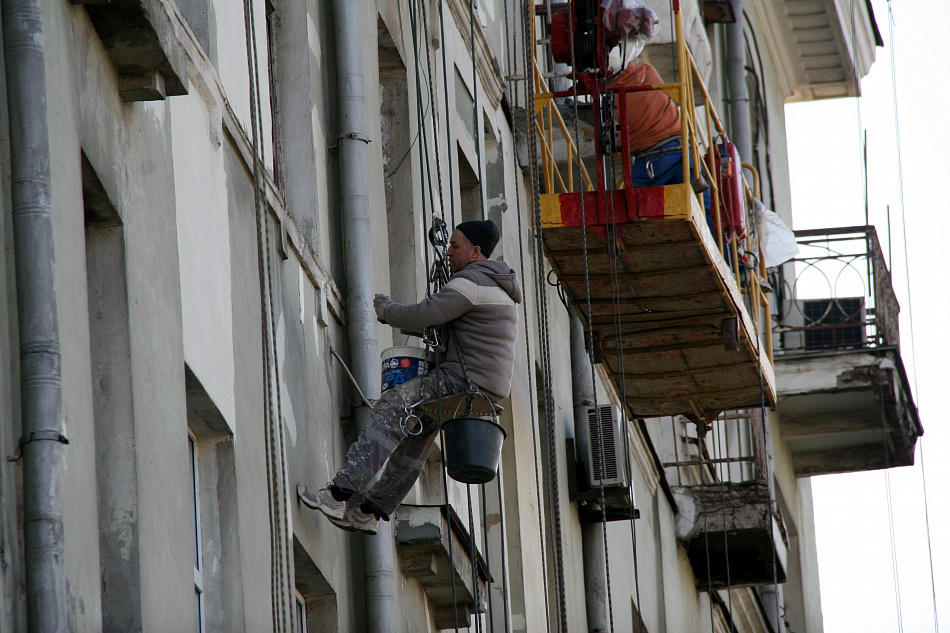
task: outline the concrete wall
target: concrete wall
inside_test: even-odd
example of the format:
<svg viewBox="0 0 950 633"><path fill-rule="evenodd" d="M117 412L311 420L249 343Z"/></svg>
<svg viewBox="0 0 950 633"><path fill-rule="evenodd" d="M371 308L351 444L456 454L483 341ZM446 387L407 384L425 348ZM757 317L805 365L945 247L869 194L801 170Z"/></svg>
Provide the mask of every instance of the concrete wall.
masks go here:
<svg viewBox="0 0 950 633"><path fill-rule="evenodd" d="M199 569L206 631L272 631L274 599L281 600L279 617L289 617L295 589L304 597L310 631L365 630L361 539L337 529L294 499L296 481L319 486L331 479L355 433L355 394L331 349L348 359L336 140L337 115L331 2L253 3L260 79L262 195L267 238L261 267L254 189L252 113L243 11L219 0L164 3L187 56L189 94L154 102L124 103L118 98L118 76L83 6L57 0L45 6L58 285L63 361L63 402L68 437L65 523L71 623L75 631L195 631L195 569ZM556 551L560 550L566 630L586 630L581 522L569 496L566 439L573 437L568 311L538 269L530 183L518 160L509 109L524 106L524 87L505 80L521 68L508 44L518 30L511 2L478 1L474 68L465 1L444 2L443 31L437 5L421 3L431 34L417 33L418 66L407 0L360 3L371 158L369 188L376 289L408 303L426 294L426 230L434 212L452 219L491 217L504 235L496 254L520 273L525 289L512 392L501 420L509 433L503 452L500 496L473 494L471 526L496 578L490 596L496 630L507 619L513 631L544 631L559 612ZM631 426L631 461L638 520L605 526L615 630L676 631L704 631L724 612L697 584L674 528L676 517L650 450L671 439L651 425L650 436ZM776 480L795 531L797 558L785 596L795 631L821 631L808 481L795 480L781 446L775 445ZM18 466L0 463L0 630L25 631L21 543L17 518ZM17 436L17 348L9 213L4 213L0 334L0 454L13 455ZM400 632L434 631L434 618L421 585L395 569ZM443 491L437 450L407 503L439 504L446 495L464 523L469 515L469 490L453 482ZM783 216L790 210L780 97L769 83L774 196ZM108 202L110 221L89 220L90 187ZM407 342L405 336L379 325L379 348ZM752 610L739 631L764 631L764 620ZM193 488L197 490L201 560L196 563ZM617 400L602 375L597 382L598 402ZM552 372L545 391L540 360L546 343ZM261 312L264 283L272 319ZM192 477L190 436L195 447L197 478ZM745 604L755 603L750 589L740 589ZM766 76L775 70L764 52Z"/></svg>

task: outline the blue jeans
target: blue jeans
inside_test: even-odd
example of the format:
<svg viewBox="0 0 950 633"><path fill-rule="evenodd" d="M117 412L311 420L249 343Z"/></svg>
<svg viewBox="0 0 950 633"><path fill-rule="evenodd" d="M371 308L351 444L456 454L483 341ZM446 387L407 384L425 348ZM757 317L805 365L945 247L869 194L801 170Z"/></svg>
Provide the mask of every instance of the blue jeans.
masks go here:
<svg viewBox="0 0 950 633"><path fill-rule="evenodd" d="M659 153L643 158L637 158L631 155L631 173L634 186L641 187L663 186L683 183L681 143L679 139L673 139L658 148ZM710 228L714 231L714 223L711 210L711 190L707 188L703 193L707 222ZM689 165L692 169L692 161Z"/></svg>

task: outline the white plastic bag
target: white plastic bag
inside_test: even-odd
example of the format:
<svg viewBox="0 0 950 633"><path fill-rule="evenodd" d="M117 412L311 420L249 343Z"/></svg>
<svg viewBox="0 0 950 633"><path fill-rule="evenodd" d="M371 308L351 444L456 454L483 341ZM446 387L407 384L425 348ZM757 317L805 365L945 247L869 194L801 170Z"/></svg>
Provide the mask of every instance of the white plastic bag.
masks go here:
<svg viewBox="0 0 950 633"><path fill-rule="evenodd" d="M759 237L759 244L766 268L771 268L779 265L795 257L800 251L794 233L776 213L767 209L761 201L754 200L753 215Z"/></svg>
<svg viewBox="0 0 950 633"><path fill-rule="evenodd" d="M653 38L659 30L659 20L657 14L651 9L645 6L642 0L603 0L601 7L604 11L603 20L605 28L610 32L621 38L635 38L647 41Z"/></svg>

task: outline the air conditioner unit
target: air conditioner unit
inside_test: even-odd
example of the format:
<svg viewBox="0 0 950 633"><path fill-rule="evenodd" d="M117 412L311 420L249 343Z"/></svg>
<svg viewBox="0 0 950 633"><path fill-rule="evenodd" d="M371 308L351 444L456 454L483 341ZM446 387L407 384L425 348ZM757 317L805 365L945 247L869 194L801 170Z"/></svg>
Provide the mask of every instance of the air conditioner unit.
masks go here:
<svg viewBox="0 0 950 633"><path fill-rule="evenodd" d="M588 407L587 414L588 449L586 456L588 480L591 488L608 487L625 487L629 486L625 436L625 419L619 407L611 404Z"/></svg>
<svg viewBox="0 0 950 633"><path fill-rule="evenodd" d="M844 297L846 298L804 300L800 300L800 307L804 322L804 349L828 349L858 347L866 345L866 315L864 297Z"/></svg>

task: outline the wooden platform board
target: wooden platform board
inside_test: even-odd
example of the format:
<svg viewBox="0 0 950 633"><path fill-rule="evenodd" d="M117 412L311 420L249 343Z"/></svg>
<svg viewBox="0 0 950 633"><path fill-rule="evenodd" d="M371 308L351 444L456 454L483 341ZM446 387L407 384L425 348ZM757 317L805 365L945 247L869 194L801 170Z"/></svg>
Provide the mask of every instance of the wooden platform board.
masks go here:
<svg viewBox="0 0 950 633"><path fill-rule="evenodd" d="M561 283L586 325L590 313L597 357L603 363L634 416L641 417L705 414L764 405L775 407L774 371L755 337L754 322L733 275L720 254L701 207L689 185L672 186L600 193L541 195L542 235L547 255ZM738 328L739 350L727 350L723 337L723 326ZM617 257L608 255L608 238L616 241Z"/></svg>

